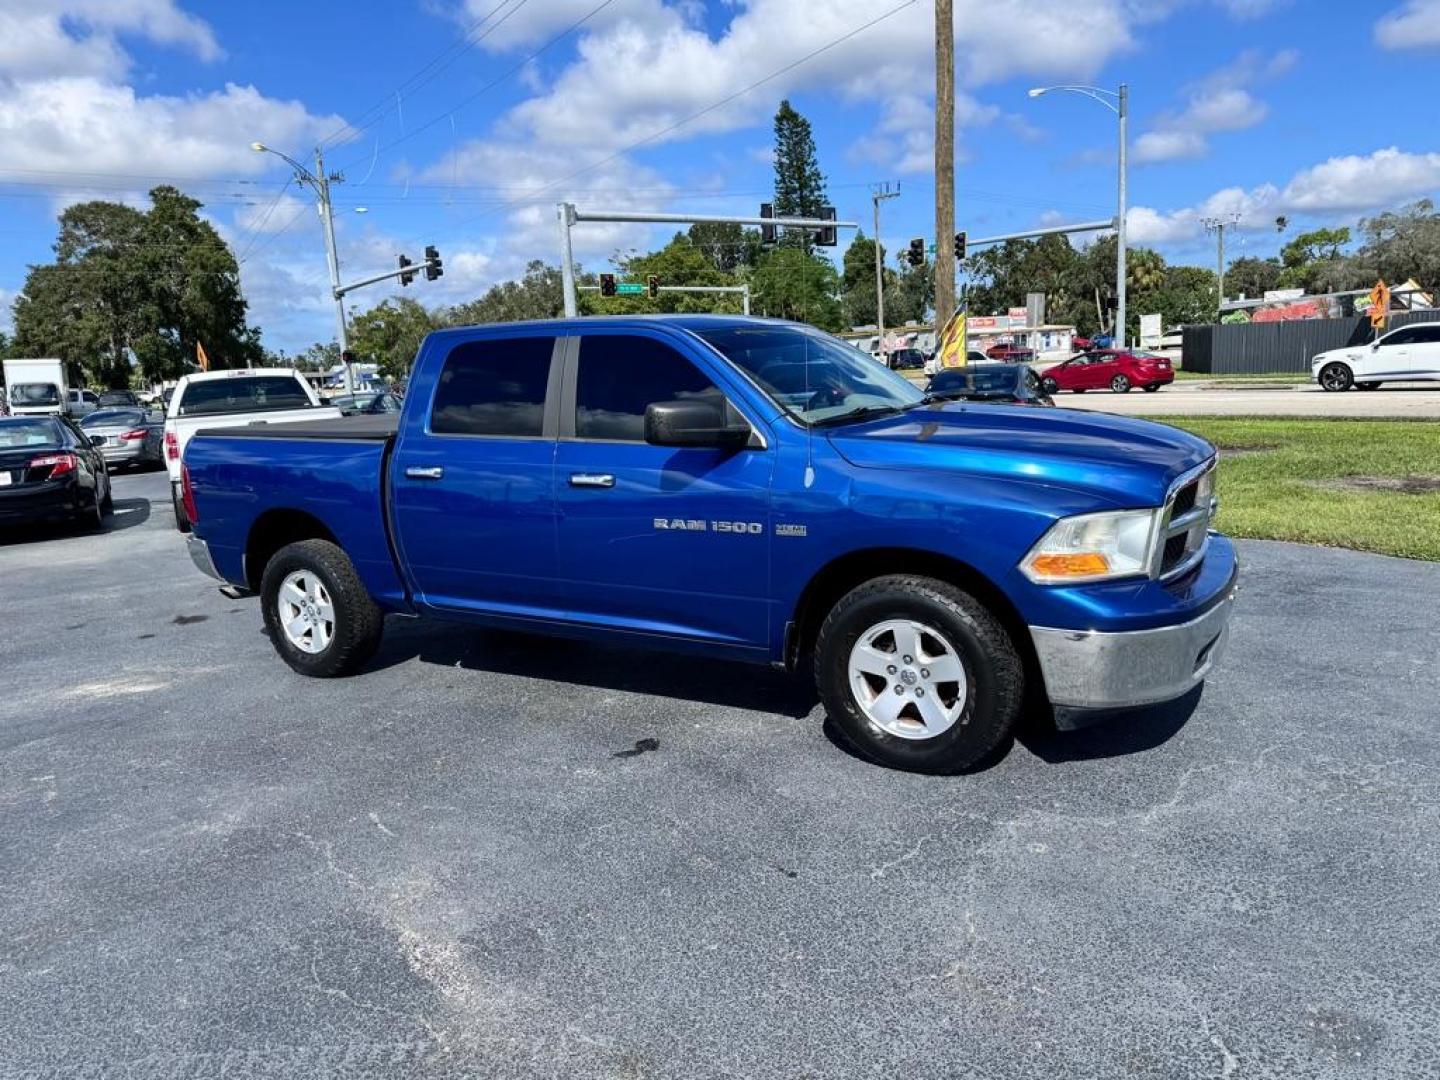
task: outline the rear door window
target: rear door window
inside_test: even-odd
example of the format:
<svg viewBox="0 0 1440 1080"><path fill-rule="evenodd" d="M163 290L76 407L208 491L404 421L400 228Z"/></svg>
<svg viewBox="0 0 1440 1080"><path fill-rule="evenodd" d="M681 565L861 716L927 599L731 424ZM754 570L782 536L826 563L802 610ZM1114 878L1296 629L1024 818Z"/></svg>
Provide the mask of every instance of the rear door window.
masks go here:
<svg viewBox="0 0 1440 1080"><path fill-rule="evenodd" d="M515 437L540 437L543 432L546 394L555 342L552 336L494 338L465 342L454 347L446 359L437 384L430 420L430 432L438 434Z"/></svg>

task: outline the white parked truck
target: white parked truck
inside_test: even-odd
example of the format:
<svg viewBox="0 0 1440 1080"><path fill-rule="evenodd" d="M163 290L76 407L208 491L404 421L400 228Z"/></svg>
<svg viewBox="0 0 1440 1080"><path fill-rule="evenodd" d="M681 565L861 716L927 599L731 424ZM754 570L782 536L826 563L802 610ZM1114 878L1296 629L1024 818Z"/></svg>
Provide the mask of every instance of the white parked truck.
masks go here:
<svg viewBox="0 0 1440 1080"><path fill-rule="evenodd" d="M198 373L180 378L169 401L164 428L165 461L171 485L176 527L182 532L189 532L190 525L181 496L181 472L185 447L196 431L263 423L269 424L341 418L341 410L323 404L304 376L290 368L253 368Z"/></svg>
<svg viewBox="0 0 1440 1080"><path fill-rule="evenodd" d="M6 399L11 415L74 415L62 360L54 358L8 359L3 361Z"/></svg>

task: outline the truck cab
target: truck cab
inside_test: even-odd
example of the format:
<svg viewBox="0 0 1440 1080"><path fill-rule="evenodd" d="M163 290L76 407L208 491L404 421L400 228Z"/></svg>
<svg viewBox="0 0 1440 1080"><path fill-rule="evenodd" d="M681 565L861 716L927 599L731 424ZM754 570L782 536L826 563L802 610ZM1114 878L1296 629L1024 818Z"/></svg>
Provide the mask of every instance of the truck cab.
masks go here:
<svg viewBox="0 0 1440 1080"><path fill-rule="evenodd" d="M278 653L298 672L322 676L359 672L377 647L387 613L602 640L624 640L729 659L812 670L826 710L863 753L886 764L934 772L967 768L993 750L1037 699L1064 725L1180 696L1202 681L1222 652L1237 568L1231 544L1212 532L1215 451L1201 439L1161 425L1093 414L936 400L850 346L811 327L759 318L687 316L570 320L437 331L422 344L400 416L196 432L183 458L183 499L194 524L192 559L233 591L256 592Z"/></svg>

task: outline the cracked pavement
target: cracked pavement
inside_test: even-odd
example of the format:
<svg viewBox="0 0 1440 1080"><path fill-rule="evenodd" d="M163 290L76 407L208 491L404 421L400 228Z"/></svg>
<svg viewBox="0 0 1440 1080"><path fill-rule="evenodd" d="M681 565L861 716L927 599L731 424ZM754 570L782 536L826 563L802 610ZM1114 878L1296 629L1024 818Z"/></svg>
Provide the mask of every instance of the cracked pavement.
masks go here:
<svg viewBox="0 0 1440 1080"><path fill-rule="evenodd" d="M1031 730L985 770L954 779L910 776L861 763L831 743L804 683L768 670L396 620L372 669L349 681L306 681L282 666L262 633L256 600L228 601L192 568L172 527L163 473L117 478L120 514L104 536L29 537L0 545L0 674L0 1077L871 1077L1428 1077L1440 1075L1433 1034L1440 1028L1440 704L1440 566L1295 545L1240 543L1244 570L1230 653L1204 692L1174 706L1068 736Z"/></svg>

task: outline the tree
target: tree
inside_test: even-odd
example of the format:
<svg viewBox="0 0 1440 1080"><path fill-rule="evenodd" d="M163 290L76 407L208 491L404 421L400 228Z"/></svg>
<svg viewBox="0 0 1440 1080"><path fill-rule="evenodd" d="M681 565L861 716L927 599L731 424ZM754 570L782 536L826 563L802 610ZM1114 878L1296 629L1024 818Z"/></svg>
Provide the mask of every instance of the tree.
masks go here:
<svg viewBox="0 0 1440 1080"><path fill-rule="evenodd" d="M876 241L859 232L843 254L841 275L841 303L844 322L849 326L874 325L878 317L875 278L875 255ZM895 272L887 267L883 271L887 300L887 316L893 319L894 294L897 283ZM883 245L881 251L882 261L884 256Z"/></svg>
<svg viewBox="0 0 1440 1080"><path fill-rule="evenodd" d="M1152 296L1148 311L1161 313L1163 326L1167 329L1188 324L1211 322L1215 314L1216 276L1211 269L1189 266L1165 267L1163 286Z"/></svg>
<svg viewBox="0 0 1440 1080"><path fill-rule="evenodd" d="M1342 248L1351 242L1350 230L1344 226L1336 229L1323 228L1300 234L1281 249L1280 258L1282 266L1279 284L1284 287L1302 287L1310 291L1324 275L1342 261Z"/></svg>
<svg viewBox="0 0 1440 1080"><path fill-rule="evenodd" d="M686 233L676 233L664 248L642 255L633 253L613 259L620 276L643 283L652 274L659 277L661 284L671 286L734 286L740 284L737 276L717 269ZM589 296L593 310L600 313L615 314L714 312L739 312L741 303L736 295L696 293L662 293L654 300L646 294L605 298L591 292Z"/></svg>
<svg viewBox="0 0 1440 1080"><path fill-rule="evenodd" d="M1432 286L1440 282L1440 217L1432 200L1424 199L1396 211L1387 212L1360 221L1360 231L1364 239L1362 246L1339 270L1338 275L1354 283L1344 287L1357 288L1373 283L1379 277L1396 284L1413 277L1421 284Z"/></svg>
<svg viewBox="0 0 1440 1080"><path fill-rule="evenodd" d="M820 169L811 124L789 104L789 100L782 100L774 119L775 152L774 157L775 184L774 211L778 217L818 217L826 201L825 178ZM808 231L783 231L780 238L782 245L802 248L807 255L813 250L813 237Z"/></svg>
<svg viewBox="0 0 1440 1080"><path fill-rule="evenodd" d="M762 251L761 238L759 230L747 229L737 223L698 222L691 225L687 233L690 242L716 270L726 273L733 273L745 266L754 266Z"/></svg>
<svg viewBox="0 0 1440 1080"><path fill-rule="evenodd" d="M797 246L772 248L763 255L752 279L753 303L760 313L811 323L823 329L837 331L843 328L841 305L838 297L839 276L829 260L806 252Z"/></svg>
<svg viewBox="0 0 1440 1080"><path fill-rule="evenodd" d="M443 317L446 324L459 325L553 318L561 316L564 312L562 274L560 267L549 266L538 259L527 264L524 274L519 281L508 281L493 286L478 299L455 306Z"/></svg>
<svg viewBox="0 0 1440 1080"><path fill-rule="evenodd" d="M327 372L341 364L341 350L338 342L331 341L323 343L317 342L311 345L295 358L295 365L300 371L319 372Z"/></svg>
<svg viewBox="0 0 1440 1080"><path fill-rule="evenodd" d="M378 364L381 375L397 379L407 378L419 345L426 335L440 326L438 318L413 298L404 297L397 299L389 299L354 318L351 331L351 347L358 360Z"/></svg>
<svg viewBox="0 0 1440 1080"><path fill-rule="evenodd" d="M1279 288L1282 270L1282 263L1276 258L1265 259L1248 256L1233 261L1226 269L1226 291L1243 295L1249 298L1260 298L1266 292Z"/></svg>
<svg viewBox="0 0 1440 1080"><path fill-rule="evenodd" d="M72 205L60 214L54 262L31 267L15 308L15 345L27 354L59 356L86 382L113 387L127 386L136 362L149 380L177 377L194 364L196 343L202 344L215 367L246 366L264 356L257 331L246 325L246 305L241 295L236 260L216 230L197 215L202 204L169 186L152 189L149 211L100 200Z"/></svg>

